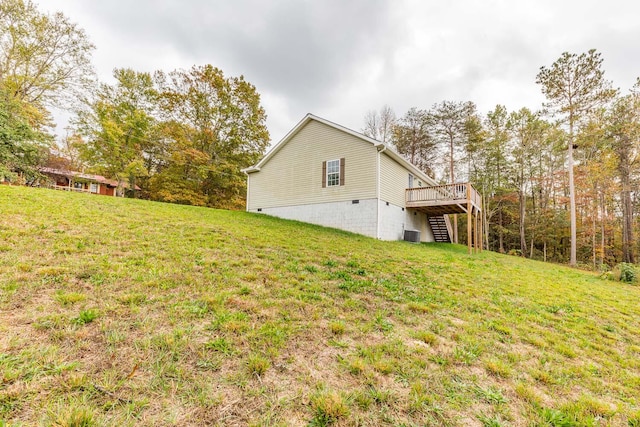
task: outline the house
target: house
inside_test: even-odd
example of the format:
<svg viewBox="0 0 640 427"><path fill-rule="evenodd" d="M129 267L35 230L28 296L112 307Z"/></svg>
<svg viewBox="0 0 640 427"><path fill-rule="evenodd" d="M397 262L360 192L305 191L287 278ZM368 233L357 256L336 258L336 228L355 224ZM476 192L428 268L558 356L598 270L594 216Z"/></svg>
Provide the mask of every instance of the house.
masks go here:
<svg viewBox="0 0 640 427"><path fill-rule="evenodd" d="M406 160L388 145L309 113L254 166L244 169L248 179L247 198L247 211L267 214L345 230L384 240L398 240L418 237L421 242L451 241L452 231L447 214L469 212L469 235L475 236L474 245L480 240L478 218L481 204L479 196L469 183L440 185Z"/></svg>
<svg viewBox="0 0 640 427"><path fill-rule="evenodd" d="M119 183L115 180L108 179L100 175L88 174L76 171L44 167L39 170L41 174L48 177L50 181L48 186L55 189L69 191L83 192L111 196L116 196L116 190ZM128 184L125 183L125 188L128 188ZM136 190L141 189L137 185Z"/></svg>

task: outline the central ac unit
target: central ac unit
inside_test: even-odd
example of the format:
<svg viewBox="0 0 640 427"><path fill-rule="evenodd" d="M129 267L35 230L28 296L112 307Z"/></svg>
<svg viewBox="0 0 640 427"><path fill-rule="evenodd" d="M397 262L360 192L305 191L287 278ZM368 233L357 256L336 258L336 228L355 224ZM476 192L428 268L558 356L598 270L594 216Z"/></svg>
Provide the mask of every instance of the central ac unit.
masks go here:
<svg viewBox="0 0 640 427"><path fill-rule="evenodd" d="M404 240L407 241L415 243L420 243L420 231L416 230L404 230Z"/></svg>

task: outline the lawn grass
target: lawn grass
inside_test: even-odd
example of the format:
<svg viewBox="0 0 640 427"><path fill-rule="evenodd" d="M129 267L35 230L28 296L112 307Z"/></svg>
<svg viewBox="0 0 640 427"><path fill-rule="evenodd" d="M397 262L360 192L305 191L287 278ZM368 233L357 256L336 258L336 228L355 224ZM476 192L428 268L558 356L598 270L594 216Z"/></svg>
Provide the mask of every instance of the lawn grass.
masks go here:
<svg viewBox="0 0 640 427"><path fill-rule="evenodd" d="M466 425L475 426L527 426L640 425L640 289L569 268L490 253L467 255L465 246L380 241L340 231L253 214L0 185L0 425L106 426L117 425L381 426Z"/></svg>

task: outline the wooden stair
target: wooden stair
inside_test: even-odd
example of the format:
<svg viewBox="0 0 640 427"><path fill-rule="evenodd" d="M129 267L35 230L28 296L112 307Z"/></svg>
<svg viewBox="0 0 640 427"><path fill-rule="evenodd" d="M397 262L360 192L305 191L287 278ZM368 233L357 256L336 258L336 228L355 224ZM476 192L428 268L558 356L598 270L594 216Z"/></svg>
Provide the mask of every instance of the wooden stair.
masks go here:
<svg viewBox="0 0 640 427"><path fill-rule="evenodd" d="M449 227L447 226L447 222L443 214L438 216L429 216L428 220L431 227L434 238L436 242L451 243L451 237L449 231Z"/></svg>

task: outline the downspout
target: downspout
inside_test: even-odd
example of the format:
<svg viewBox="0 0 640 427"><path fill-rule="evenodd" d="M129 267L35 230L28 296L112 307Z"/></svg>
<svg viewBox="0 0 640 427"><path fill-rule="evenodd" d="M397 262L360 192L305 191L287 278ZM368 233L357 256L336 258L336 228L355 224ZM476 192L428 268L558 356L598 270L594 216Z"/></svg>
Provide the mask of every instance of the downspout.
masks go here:
<svg viewBox="0 0 640 427"><path fill-rule="evenodd" d="M376 190L377 204L376 234L376 238L380 239L380 219L381 189L381 163L380 159L381 153L385 151L388 147L384 144L379 144L381 145L376 145L377 153L377 186Z"/></svg>
<svg viewBox="0 0 640 427"><path fill-rule="evenodd" d="M247 187L246 206L246 212L249 212L250 200L250 177L248 172L244 171L245 174L247 178Z"/></svg>

